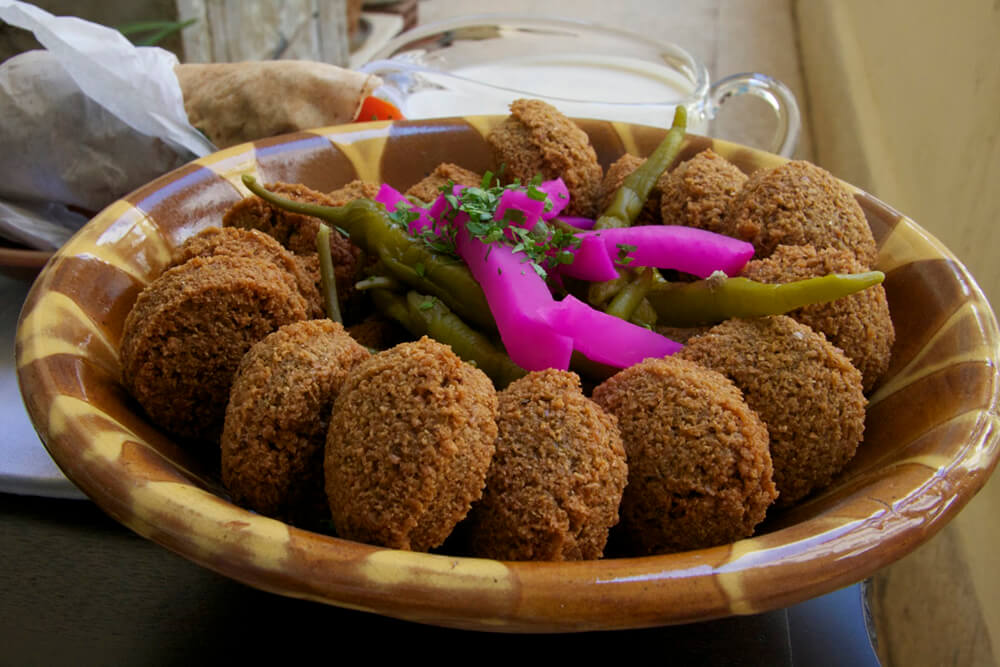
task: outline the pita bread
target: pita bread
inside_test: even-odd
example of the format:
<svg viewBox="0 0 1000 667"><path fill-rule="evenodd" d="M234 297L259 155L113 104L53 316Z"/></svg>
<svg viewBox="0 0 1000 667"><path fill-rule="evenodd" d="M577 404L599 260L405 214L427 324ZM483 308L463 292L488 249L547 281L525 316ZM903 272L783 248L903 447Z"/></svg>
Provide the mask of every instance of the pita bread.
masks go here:
<svg viewBox="0 0 1000 667"><path fill-rule="evenodd" d="M183 93L185 108L191 124L202 132L220 149L247 141L305 129L346 123L354 120L365 97L371 94L382 82L378 77L349 70L325 63L306 61L283 60L239 63L181 64L175 68Z"/></svg>

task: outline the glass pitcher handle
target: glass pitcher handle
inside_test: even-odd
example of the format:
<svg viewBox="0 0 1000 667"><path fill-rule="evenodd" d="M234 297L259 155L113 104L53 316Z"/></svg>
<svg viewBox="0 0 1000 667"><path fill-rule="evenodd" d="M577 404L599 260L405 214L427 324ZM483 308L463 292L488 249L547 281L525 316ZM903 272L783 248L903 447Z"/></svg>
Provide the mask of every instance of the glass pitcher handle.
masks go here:
<svg viewBox="0 0 1000 667"><path fill-rule="evenodd" d="M714 120L720 108L731 98L740 95L752 95L764 100L774 112L777 120L777 128L771 143L767 149L785 157L791 157L795 149L801 129L801 116L794 93L781 81L759 73L740 73L723 78L711 85L709 90L708 111L709 118Z"/></svg>

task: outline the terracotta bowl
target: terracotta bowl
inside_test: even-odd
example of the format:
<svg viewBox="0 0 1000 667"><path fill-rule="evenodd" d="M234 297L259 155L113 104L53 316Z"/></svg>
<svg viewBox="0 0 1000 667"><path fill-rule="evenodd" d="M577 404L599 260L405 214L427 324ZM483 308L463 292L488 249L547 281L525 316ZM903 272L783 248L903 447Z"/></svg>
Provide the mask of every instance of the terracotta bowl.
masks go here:
<svg viewBox="0 0 1000 667"><path fill-rule="evenodd" d="M995 317L972 277L952 254L918 225L862 191L856 192L880 248L879 260L898 336L889 375L871 397L865 439L855 459L831 487L790 510L772 514L757 537L714 548L663 556L568 563L516 563L388 550L305 531L239 508L227 499L214 466L196 459L149 423L119 383L119 342L124 320L139 291L161 271L181 242L205 227L219 224L223 212L245 194L239 175L249 171L265 182L291 180L327 192L356 177L406 188L445 159L482 172L491 163L483 134L499 120L496 116L331 127L232 147L168 174L104 210L61 249L32 288L21 315L16 348L19 383L31 417L49 451L66 475L111 516L140 534L208 568L261 589L430 624L482 630L544 632L647 627L761 612L789 605L855 583L911 551L943 527L983 485L998 460L998 335ZM581 121L605 167L625 151L647 155L663 135L662 130L598 121ZM691 136L682 159L710 145L746 171L781 164L782 158L719 141Z"/></svg>

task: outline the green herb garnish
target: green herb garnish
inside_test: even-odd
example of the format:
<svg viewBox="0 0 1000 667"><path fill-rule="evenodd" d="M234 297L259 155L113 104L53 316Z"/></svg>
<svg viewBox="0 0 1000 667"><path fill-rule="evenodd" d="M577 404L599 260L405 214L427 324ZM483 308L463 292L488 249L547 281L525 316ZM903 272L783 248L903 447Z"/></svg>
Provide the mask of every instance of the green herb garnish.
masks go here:
<svg viewBox="0 0 1000 667"><path fill-rule="evenodd" d="M465 187L457 197L451 192L452 188L444 188L446 198L453 208L448 217L453 218L463 212L467 217L466 228L471 236L489 245L504 242L509 243L513 251L524 254L529 265L539 276L546 278L552 265L570 263L574 259L571 249L580 246L580 240L572 232L541 220L530 230L521 226L525 221L524 211L509 208L500 219L496 219L496 210L505 190L522 190L529 197L537 201L546 200L548 195L537 187L542 181L542 175L537 175L524 187L517 182L503 187L488 171L484 176L479 187ZM551 210L553 202L546 201L545 210Z"/></svg>
<svg viewBox="0 0 1000 667"><path fill-rule="evenodd" d="M632 244L620 243L616 244L618 250L618 254L616 260L617 263L623 266L627 266L632 263L634 258L630 257L629 254L637 250L637 246Z"/></svg>

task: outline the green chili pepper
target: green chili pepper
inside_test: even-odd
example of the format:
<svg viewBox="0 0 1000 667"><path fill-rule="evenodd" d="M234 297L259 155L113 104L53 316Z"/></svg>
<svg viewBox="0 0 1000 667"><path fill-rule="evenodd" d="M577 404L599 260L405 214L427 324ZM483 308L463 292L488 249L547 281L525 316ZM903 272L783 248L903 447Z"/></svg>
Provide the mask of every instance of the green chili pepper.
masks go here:
<svg viewBox="0 0 1000 667"><path fill-rule="evenodd" d="M394 290L402 288L400 283L393 278L385 276L380 276L376 275L359 281L354 284L357 291L364 291L374 289L385 289Z"/></svg>
<svg viewBox="0 0 1000 667"><path fill-rule="evenodd" d="M715 323L734 317L744 318L783 314L807 305L835 300L881 283L885 276L879 270L854 274L834 274L781 284L767 284L740 277L730 278L712 276L705 280L688 283L668 283L663 286L655 285L646 296L657 312L659 322L671 326L692 326Z"/></svg>
<svg viewBox="0 0 1000 667"><path fill-rule="evenodd" d="M320 223L316 239L316 244L318 255L322 290L327 316L330 320L343 324L343 320L337 295L336 282L330 247L330 230L328 226Z"/></svg>
<svg viewBox="0 0 1000 667"><path fill-rule="evenodd" d="M674 161L679 153L685 136L687 114L684 106L680 105L676 108L672 126L662 141L644 163L626 177L614 195L611 202L595 223L594 229L603 229L629 226L633 225L658 180Z"/></svg>
<svg viewBox="0 0 1000 667"><path fill-rule="evenodd" d="M685 137L687 114L685 107L677 106L673 122L665 137L646 161L624 179L607 208L595 223L594 229L628 227L635 223L657 181L678 156ZM592 284L588 296L591 305L597 305L611 299L613 304L621 290L628 284L626 279ZM653 271L652 280L656 283L665 283L658 271ZM605 311L621 317L621 307L615 306L617 312ZM619 303L631 303L631 296L625 296ZM630 305L630 313L640 306L639 302ZM650 309L647 303L644 308L647 313Z"/></svg>
<svg viewBox="0 0 1000 667"><path fill-rule="evenodd" d="M427 334L426 326L419 317L411 317L406 299L402 295L389 290L376 288L369 291L373 302L378 311L384 315L397 321L414 336L421 336Z"/></svg>
<svg viewBox="0 0 1000 667"><path fill-rule="evenodd" d="M413 288L437 297L464 319L489 330L495 330L496 326L482 289L464 264L460 260L434 252L424 242L409 235L407 231L392 222L379 204L366 199L355 200L342 207L332 207L291 200L266 190L250 174L244 174L242 180L249 190L277 208L304 215L315 217L344 229L348 234L352 243L364 250L377 256L391 276Z"/></svg>
<svg viewBox="0 0 1000 667"><path fill-rule="evenodd" d="M439 299L411 291L404 296L382 289L372 289L371 293L376 307L384 314L398 321L415 336L427 335L450 346L460 358L475 365L490 377L498 388L502 389L515 379L525 376L527 372L512 362L506 353L496 347L487 337L470 327L451 311Z"/></svg>
<svg viewBox="0 0 1000 667"><path fill-rule="evenodd" d="M654 270L649 267L645 267L636 279L626 284L614 297L605 310L606 313L629 321L653 286L653 278Z"/></svg>
<svg viewBox="0 0 1000 667"><path fill-rule="evenodd" d="M640 302L630 318L630 322L644 327L651 328L658 323L658 315L656 311L645 297Z"/></svg>
<svg viewBox="0 0 1000 667"><path fill-rule="evenodd" d="M619 277L612 280L601 282L592 282L587 285L587 300L593 307L605 307L623 288L630 280L630 272L623 270L619 272Z"/></svg>

